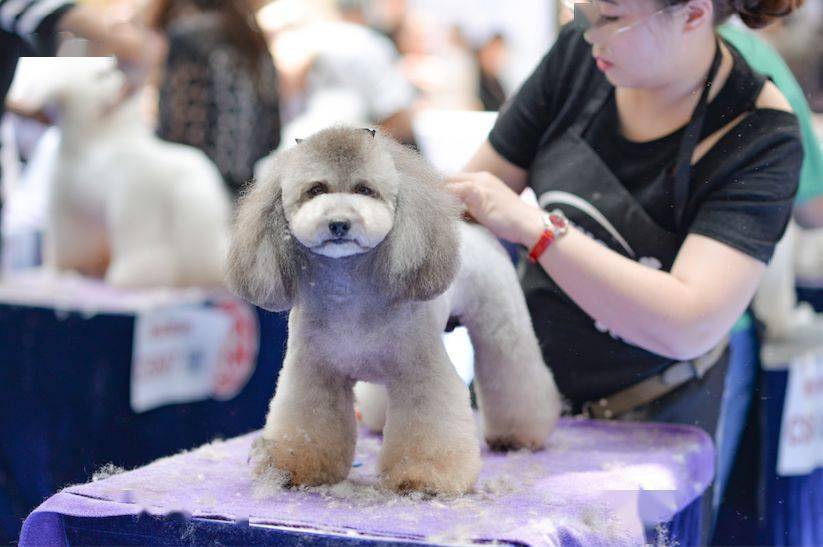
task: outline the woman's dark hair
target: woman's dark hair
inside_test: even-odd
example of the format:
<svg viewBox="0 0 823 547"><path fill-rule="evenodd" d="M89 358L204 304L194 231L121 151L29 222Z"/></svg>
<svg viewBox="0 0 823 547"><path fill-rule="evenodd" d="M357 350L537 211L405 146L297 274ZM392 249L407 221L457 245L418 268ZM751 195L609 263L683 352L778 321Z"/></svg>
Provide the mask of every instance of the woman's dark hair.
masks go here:
<svg viewBox="0 0 823 547"><path fill-rule="evenodd" d="M254 69L260 66L260 62L269 55L268 47L263 33L257 24L256 20L247 0L155 0L148 5L145 14L145 21L147 26L161 32L166 33L169 25L181 9L191 7L203 12L213 12L220 15L223 23L223 27L228 39L234 44Z"/></svg>
<svg viewBox="0 0 823 547"><path fill-rule="evenodd" d="M779 18L787 15L797 9L803 4L804 0L712 0L715 14L715 24L724 23L730 16L737 14L746 25L751 28L762 28ZM688 0L662 0L663 5L674 5L684 3Z"/></svg>

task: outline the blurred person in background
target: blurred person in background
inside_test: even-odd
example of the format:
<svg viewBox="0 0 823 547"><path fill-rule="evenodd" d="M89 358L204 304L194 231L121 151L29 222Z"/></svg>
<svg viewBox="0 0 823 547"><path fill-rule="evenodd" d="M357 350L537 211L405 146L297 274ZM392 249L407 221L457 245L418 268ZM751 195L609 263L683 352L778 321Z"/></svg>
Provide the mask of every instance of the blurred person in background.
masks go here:
<svg viewBox="0 0 823 547"><path fill-rule="evenodd" d="M476 55L479 69L478 93L485 111L498 111L505 101L506 94L501 81L501 71L506 59L506 44L502 33L495 33L477 49Z"/></svg>
<svg viewBox="0 0 823 547"><path fill-rule="evenodd" d="M785 96L798 118L803 142L804 156L798 191L795 202L794 218L802 228L823 228L823 152L820 141L813 126L813 114L803 89L794 74L779 52L762 38L774 34L771 30L767 32L755 33L738 24L727 23L718 29L725 40L736 48L752 67L770 78L778 87ZM810 59L816 56L823 60L823 53L818 40L816 48L814 43L806 43L806 52L803 56ZM809 3L791 17L803 16L813 4Z"/></svg>
<svg viewBox="0 0 823 547"><path fill-rule="evenodd" d="M400 142L411 145L415 142L411 124L414 89L398 68L399 54L392 41L379 32L361 23L363 13L361 3L347 0L336 3L329 9L310 9L301 3L280 0L269 5L261 14L265 27L272 33L278 66L284 80L284 98L290 135L301 138L332 123L369 123L377 125Z"/></svg>
<svg viewBox="0 0 823 547"><path fill-rule="evenodd" d="M397 46L397 34L407 14L408 8L406 0L365 0L364 4L368 6L368 24L373 28L388 37Z"/></svg>
<svg viewBox="0 0 823 547"><path fill-rule="evenodd" d="M426 14L411 12L403 20L395 36L402 59L401 66L405 75L420 92L415 107L419 109L479 110L482 106L478 96L479 71L472 49L467 43L459 27L442 24Z"/></svg>
<svg viewBox="0 0 823 547"><path fill-rule="evenodd" d="M370 5L370 0L337 0L336 5L339 16L342 21L348 22L353 24L372 27L375 30L368 20L367 10Z"/></svg>
<svg viewBox="0 0 823 547"><path fill-rule="evenodd" d="M217 165L232 196L236 198L247 181L251 180L255 162L279 146L281 133L277 71L265 38L254 17L258 4L250 0L153 0L147 7L145 15L148 26L167 36L168 48L158 99L158 135L165 140L194 146L208 155Z"/></svg>
<svg viewBox="0 0 823 547"><path fill-rule="evenodd" d="M806 95L813 111L823 114L823 0L812 0L805 5L802 11L786 18L778 24L763 31L762 36L778 50L798 80Z"/></svg>
<svg viewBox="0 0 823 547"><path fill-rule="evenodd" d="M162 55L163 45L161 38L141 27L126 23L109 26L95 9L66 0L0 0L0 119L6 109L6 96L12 81L19 58L23 56L48 56L56 54L59 32L66 32L78 37L88 39L106 53L113 53L126 76L126 82L121 92L121 100L129 96L142 86L151 69ZM9 110L21 116L48 122L48 117L39 107L33 108L25 104L8 105ZM0 172L0 212L2 208L2 172Z"/></svg>

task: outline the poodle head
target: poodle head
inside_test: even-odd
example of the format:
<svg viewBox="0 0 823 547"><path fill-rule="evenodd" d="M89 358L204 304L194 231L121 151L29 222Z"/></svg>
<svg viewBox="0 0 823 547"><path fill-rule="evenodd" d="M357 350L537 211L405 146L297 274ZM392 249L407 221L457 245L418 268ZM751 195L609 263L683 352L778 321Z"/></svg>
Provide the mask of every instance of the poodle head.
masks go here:
<svg viewBox="0 0 823 547"><path fill-rule="evenodd" d="M282 186L284 212L292 234L309 252L333 258L340 258L368 252L378 246L393 228L400 178L391 155L379 142L373 130L335 129L320 132L298 144L290 165L283 175Z"/></svg>
<svg viewBox="0 0 823 547"><path fill-rule="evenodd" d="M250 301L268 309L287 309L291 305L305 261L313 256L336 259L368 254L372 256L372 283L396 300L428 300L443 292L453 280L459 264L457 226L459 207L455 199L445 190L442 178L416 153L378 132L356 128L334 127L320 131L291 148L280 151L261 164L256 182L240 204L229 257L229 285Z"/></svg>
<svg viewBox="0 0 823 547"><path fill-rule="evenodd" d="M65 130L83 130L96 127L104 118L110 119L113 112L127 109L139 119L139 102L136 96L119 104L118 100L126 80L125 76L117 67L113 57L57 57L53 58L29 58L23 63L18 80L12 90L12 94L17 102L56 113L56 122Z"/></svg>

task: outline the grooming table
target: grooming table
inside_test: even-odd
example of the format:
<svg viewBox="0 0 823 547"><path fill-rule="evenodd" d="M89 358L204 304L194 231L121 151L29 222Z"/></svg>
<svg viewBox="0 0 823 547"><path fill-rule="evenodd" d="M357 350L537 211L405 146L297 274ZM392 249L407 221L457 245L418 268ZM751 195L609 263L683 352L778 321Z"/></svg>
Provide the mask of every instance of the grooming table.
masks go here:
<svg viewBox="0 0 823 547"><path fill-rule="evenodd" d="M380 544L452 544L491 543L517 545L635 545L650 541L668 541L670 545L698 544L700 529L700 498L713 476L714 449L707 434L690 426L563 419L553 435L548 449L538 453L483 454L483 468L475 493L455 498L426 497L416 494L402 496L377 488L376 463L380 437L360 431L355 462L347 480L337 485L293 490L252 483L247 460L250 444L258 433L205 445L193 451L155 461L147 466L83 485L69 487L46 501L25 520L20 545L123 544Z"/></svg>
<svg viewBox="0 0 823 547"><path fill-rule="evenodd" d="M65 485L91 480L92 472L107 463L125 467L135 467L222 436L233 437L261 427L282 360L286 331L285 317L255 309L222 291L186 289L117 290L98 281L71 276L57 277L34 271L3 278L0 284L0 502L0 543L16 540L24 517L34 508ZM211 350L221 351L219 361L205 356L204 333L218 332L220 344L211 343ZM165 355L182 352L185 366L167 369ZM149 373L136 380L140 361Z"/></svg>

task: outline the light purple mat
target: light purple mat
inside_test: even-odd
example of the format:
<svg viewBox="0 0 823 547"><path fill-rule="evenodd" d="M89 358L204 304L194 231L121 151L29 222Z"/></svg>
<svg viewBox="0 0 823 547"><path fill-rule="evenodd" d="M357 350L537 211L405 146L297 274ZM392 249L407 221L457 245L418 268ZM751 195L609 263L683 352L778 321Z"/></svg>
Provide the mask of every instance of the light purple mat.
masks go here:
<svg viewBox="0 0 823 547"><path fill-rule="evenodd" d="M643 525L668 521L705 491L714 474L714 450L709 436L701 430L689 426L562 419L547 450L537 453L484 454L484 463L476 493L451 499L396 495L376 488L376 461L381 438L361 432L354 466L347 481L334 486L289 491L252 483L247 462L250 443L258 433L205 445L193 451L158 460L146 466L91 483L69 487L46 501L25 520L20 539L21 546L63 542L59 514L86 517L135 515L144 510L159 515L180 510L194 517L249 521L251 525L267 525L332 534L439 542L505 541L531 545L556 544L576 541L584 545L644 544Z"/></svg>

